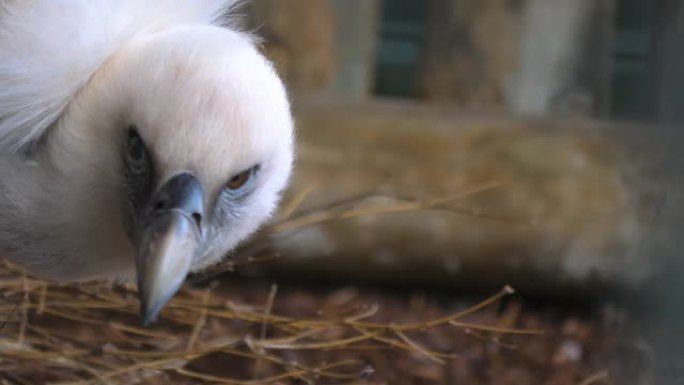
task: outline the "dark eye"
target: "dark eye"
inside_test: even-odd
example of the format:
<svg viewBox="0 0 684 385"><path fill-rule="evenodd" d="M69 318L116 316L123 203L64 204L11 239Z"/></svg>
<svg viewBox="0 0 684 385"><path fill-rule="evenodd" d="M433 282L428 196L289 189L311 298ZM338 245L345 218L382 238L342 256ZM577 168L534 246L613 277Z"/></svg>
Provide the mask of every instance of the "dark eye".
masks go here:
<svg viewBox="0 0 684 385"><path fill-rule="evenodd" d="M142 139L133 126L128 131L128 137L126 154L126 158L127 162L131 168L136 169L142 168L146 160L146 155L147 151Z"/></svg>
<svg viewBox="0 0 684 385"><path fill-rule="evenodd" d="M246 185L252 178L258 169L260 167L255 166L238 174L234 176L227 182L226 187L230 190L238 190Z"/></svg>

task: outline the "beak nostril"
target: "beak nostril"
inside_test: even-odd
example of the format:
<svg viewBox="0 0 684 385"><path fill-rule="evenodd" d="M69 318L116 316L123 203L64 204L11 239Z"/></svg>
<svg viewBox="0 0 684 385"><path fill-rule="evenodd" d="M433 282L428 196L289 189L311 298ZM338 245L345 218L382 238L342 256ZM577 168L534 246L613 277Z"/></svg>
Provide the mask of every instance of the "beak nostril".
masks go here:
<svg viewBox="0 0 684 385"><path fill-rule="evenodd" d="M192 217L195 221L197 225L197 226L201 228L202 215L198 213L194 213L193 212Z"/></svg>
<svg viewBox="0 0 684 385"><path fill-rule="evenodd" d="M166 208L167 204L166 200L158 200L154 206L154 211L158 211L162 210Z"/></svg>
<svg viewBox="0 0 684 385"><path fill-rule="evenodd" d="M190 224L194 223L200 230L201 228L204 210L203 200L204 196L202 185L192 174L184 173L172 177L167 181L163 185L151 200L149 204L149 215L154 216L164 216L182 214Z"/></svg>

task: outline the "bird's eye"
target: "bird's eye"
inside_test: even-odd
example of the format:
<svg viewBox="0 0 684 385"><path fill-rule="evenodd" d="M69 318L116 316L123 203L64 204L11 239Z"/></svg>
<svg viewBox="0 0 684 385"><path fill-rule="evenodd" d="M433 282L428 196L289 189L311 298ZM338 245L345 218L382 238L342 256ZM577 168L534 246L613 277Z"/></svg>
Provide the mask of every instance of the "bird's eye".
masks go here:
<svg viewBox="0 0 684 385"><path fill-rule="evenodd" d="M132 168L137 168L141 167L146 160L146 148L140 136L134 128L130 128L128 134L127 150L126 152L127 156L127 160L129 164Z"/></svg>
<svg viewBox="0 0 684 385"><path fill-rule="evenodd" d="M226 187L230 190L234 190L232 191L238 190L245 186L252 178L256 172L259 168L259 166L256 166L237 174L234 176L227 182Z"/></svg>
<svg viewBox="0 0 684 385"><path fill-rule="evenodd" d="M234 176L230 179L226 185L228 189L233 190L237 190L244 186L249 180L252 174L251 170L247 170L240 173Z"/></svg>

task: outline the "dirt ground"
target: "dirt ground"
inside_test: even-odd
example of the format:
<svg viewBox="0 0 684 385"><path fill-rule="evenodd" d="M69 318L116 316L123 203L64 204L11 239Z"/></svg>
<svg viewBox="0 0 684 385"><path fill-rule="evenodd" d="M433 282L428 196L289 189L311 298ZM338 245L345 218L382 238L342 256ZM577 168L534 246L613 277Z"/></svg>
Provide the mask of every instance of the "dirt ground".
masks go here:
<svg viewBox="0 0 684 385"><path fill-rule="evenodd" d="M138 327L135 295L126 289L75 287L43 289L32 281L24 283L25 293L3 290L5 318L0 334L0 383L5 384L274 384L403 384L592 385L602 384L633 385L655 384L656 354L648 328L631 312L611 304L586 306L532 303L519 294L504 295L473 309L487 296L402 289L393 289L300 282L274 282L230 276L184 290L166 309L158 323L148 330ZM15 342L21 332L21 343Z"/></svg>
<svg viewBox="0 0 684 385"><path fill-rule="evenodd" d="M653 344L646 335L643 324L626 310L611 304L593 305L586 307L575 304L563 306L529 302L515 294L467 317L464 321L470 324L542 332L538 334L523 335L491 332L449 326L428 327L407 333L407 337L421 348L410 350L385 347L375 350L289 351L289 360L329 362L351 358L361 360L366 366L353 383L382 384L473 384L528 385L651 384L655 377ZM337 315L377 306L377 313L371 317L372 321L400 324L436 319L463 310L480 301L483 297L409 290L381 290L365 287L310 286L290 283L279 286L273 309L275 313L301 317L312 317L323 314ZM270 288L266 282L226 282L219 287L227 297L254 303L266 302ZM226 356L219 366L234 376L239 365ZM452 356L442 358L440 363L421 352L422 348ZM243 366L243 378L250 378L253 368ZM202 368L209 370L217 367L207 361ZM313 383L350 383L332 380Z"/></svg>

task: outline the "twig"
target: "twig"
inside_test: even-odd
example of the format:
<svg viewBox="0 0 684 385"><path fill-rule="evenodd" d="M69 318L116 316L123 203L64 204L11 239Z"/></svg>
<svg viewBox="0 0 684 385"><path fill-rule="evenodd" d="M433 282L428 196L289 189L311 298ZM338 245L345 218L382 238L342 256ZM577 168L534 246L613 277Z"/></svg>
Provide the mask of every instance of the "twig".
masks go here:
<svg viewBox="0 0 684 385"><path fill-rule="evenodd" d="M211 293L211 289L206 289L203 294L202 299L202 303L203 305L200 312L200 315L191 333L188 341L186 350L191 351L194 347L200 332L206 322L207 316L207 310L210 297Z"/></svg>
<svg viewBox="0 0 684 385"><path fill-rule="evenodd" d="M263 320L261 324L260 331L260 341L265 342L268 328L268 320L271 314L278 288L277 284L273 284L270 289L264 311L264 315ZM258 359L255 364L253 374L254 379L259 379L262 365L262 359Z"/></svg>
<svg viewBox="0 0 684 385"><path fill-rule="evenodd" d="M602 370L588 377L577 385L591 385L599 382L603 382L608 380L610 379L610 375L608 371L606 370Z"/></svg>
<svg viewBox="0 0 684 385"><path fill-rule="evenodd" d="M21 319L18 337L17 342L19 345L23 345L25 337L27 324L28 324L28 308L30 301L29 293L28 288L28 283L26 275L23 271L22 273L22 296L21 315Z"/></svg>
<svg viewBox="0 0 684 385"><path fill-rule="evenodd" d="M38 315L42 315L45 310L48 285L45 283L41 285L38 304L36 311L37 316Z"/></svg>
<svg viewBox="0 0 684 385"><path fill-rule="evenodd" d="M395 331L395 334L401 338L405 343L413 348L422 354L429 359L439 364L445 364L445 361L440 358L433 355L433 354L411 339L404 333L400 331Z"/></svg>
<svg viewBox="0 0 684 385"><path fill-rule="evenodd" d="M429 209L462 199L499 187L499 182L488 182L461 193L443 198L434 199L427 201L399 201L391 204L372 207L365 207L353 209L334 208L316 212L276 224L271 228L275 233L338 219L344 219L372 215L396 213Z"/></svg>
<svg viewBox="0 0 684 385"><path fill-rule="evenodd" d="M307 185L283 205L278 216L279 218L286 219L290 217L303 203L310 194L317 189L317 183L310 183Z"/></svg>

